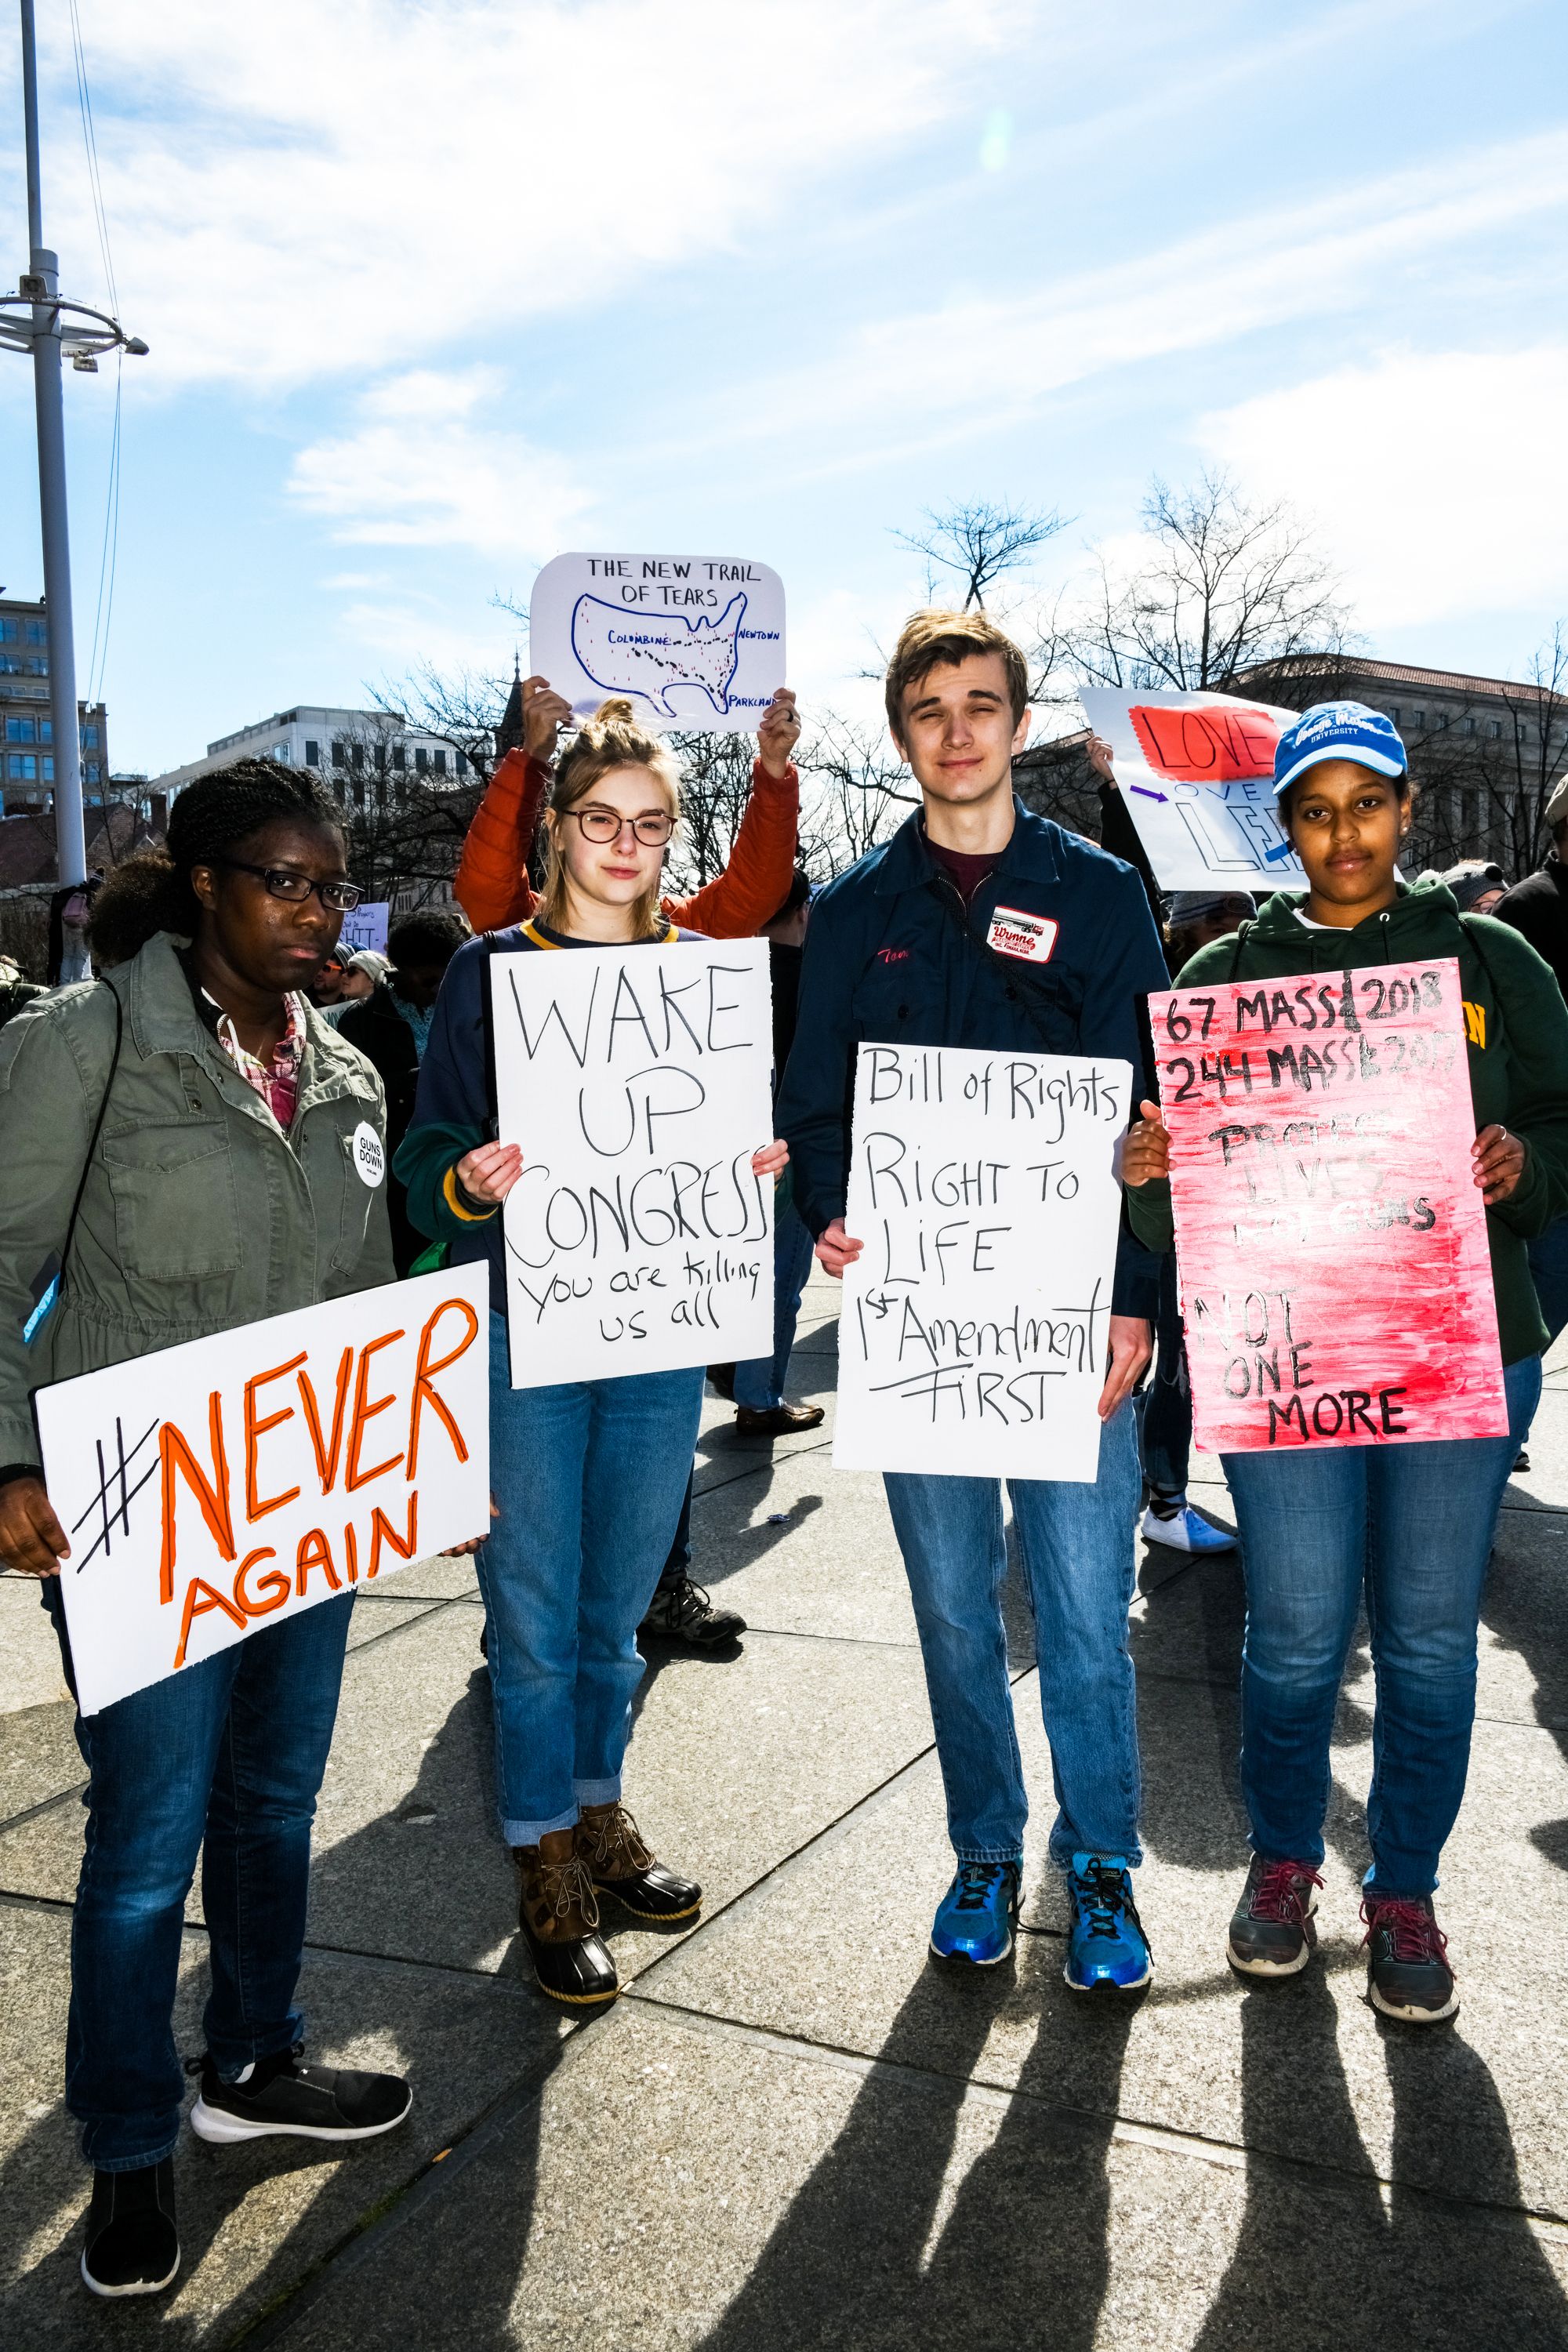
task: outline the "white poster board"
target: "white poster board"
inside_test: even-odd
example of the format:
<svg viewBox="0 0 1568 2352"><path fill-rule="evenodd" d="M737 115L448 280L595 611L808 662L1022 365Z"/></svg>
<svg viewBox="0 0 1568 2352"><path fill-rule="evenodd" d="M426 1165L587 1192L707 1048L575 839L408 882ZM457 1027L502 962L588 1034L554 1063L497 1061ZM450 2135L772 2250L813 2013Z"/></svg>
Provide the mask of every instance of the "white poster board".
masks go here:
<svg viewBox="0 0 1568 2352"><path fill-rule="evenodd" d="M344 915L339 937L339 952L345 956L363 950L369 950L386 954L391 902L364 902Z"/></svg>
<svg viewBox="0 0 1568 2352"><path fill-rule="evenodd" d="M753 1176L751 1156L773 1139L771 985L766 941L701 941L500 954L489 958L500 1139L521 1145L524 1168L502 1211L512 1386L521 1388L744 1360L773 1351L773 1179Z"/></svg>
<svg viewBox="0 0 1568 2352"><path fill-rule="evenodd" d="M1110 742L1116 780L1159 883L1164 891L1221 888L1262 897L1280 888L1305 888L1307 878L1279 824L1272 784L1274 750L1279 735L1300 714L1271 706L1215 693L1083 689L1080 696L1090 730Z"/></svg>
<svg viewBox="0 0 1568 2352"><path fill-rule="evenodd" d="M1124 1061L862 1044L858 1049L846 1231L866 1245L844 1280L834 1462L839 1467L1090 1482L1098 1475L1100 1421L1120 1213L1119 1148L1128 1122L1132 1071Z"/></svg>
<svg viewBox="0 0 1568 2352"><path fill-rule="evenodd" d="M628 695L646 724L699 732L752 732L776 689L786 684L784 586L778 573L761 562L735 557L568 553L547 562L534 582L530 608L530 667L584 716L612 695Z"/></svg>
<svg viewBox="0 0 1568 2352"><path fill-rule="evenodd" d="M80 1709L88 1715L241 1641L249 1633L433 1552L489 1532L488 1270L481 1264L421 1276L191 1341L37 1391L35 1401L47 1491L72 1548L60 1575Z"/></svg>

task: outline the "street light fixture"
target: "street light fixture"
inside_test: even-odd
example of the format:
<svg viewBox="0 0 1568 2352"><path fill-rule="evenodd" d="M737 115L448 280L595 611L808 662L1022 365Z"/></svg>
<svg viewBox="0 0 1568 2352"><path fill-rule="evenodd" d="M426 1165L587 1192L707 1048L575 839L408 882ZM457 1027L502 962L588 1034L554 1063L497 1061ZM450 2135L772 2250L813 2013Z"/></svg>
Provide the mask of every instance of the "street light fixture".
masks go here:
<svg viewBox="0 0 1568 2352"><path fill-rule="evenodd" d="M43 244L34 0L20 0L29 246L29 266L14 294L0 295L0 347L31 353L34 369L43 559L55 771L54 801L58 878L62 887L86 879L86 851L71 599L61 375L62 353L81 372L95 372L100 354L115 349L141 357L149 348L141 339L128 336L112 316L59 295L58 255Z"/></svg>

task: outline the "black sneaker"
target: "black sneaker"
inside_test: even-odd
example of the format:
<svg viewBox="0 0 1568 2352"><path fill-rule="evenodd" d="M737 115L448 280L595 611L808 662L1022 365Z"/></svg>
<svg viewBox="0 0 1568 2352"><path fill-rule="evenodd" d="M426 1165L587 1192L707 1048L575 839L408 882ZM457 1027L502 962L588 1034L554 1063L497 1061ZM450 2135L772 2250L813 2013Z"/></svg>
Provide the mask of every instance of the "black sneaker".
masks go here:
<svg viewBox="0 0 1568 2352"><path fill-rule="evenodd" d="M1368 1996L1373 2008L1389 2018L1419 2024L1436 2023L1455 2015L1460 2004L1453 1971L1446 1958L1447 1939L1437 1927L1431 1898L1382 1898L1373 1887L1363 1897L1361 1913L1368 1929L1363 1942L1369 1958Z"/></svg>
<svg viewBox="0 0 1568 2352"><path fill-rule="evenodd" d="M97 2295L110 2297L153 2294L169 2287L179 2270L181 2254L176 2232L172 2158L132 2171L96 2171L79 2271L85 2285Z"/></svg>
<svg viewBox="0 0 1568 2352"><path fill-rule="evenodd" d="M195 2134L209 2143L229 2144L278 2135L335 2142L363 2139L384 2133L403 2121L412 2105L412 2091L405 2080L390 2074L306 2065L299 2046L254 2063L235 2084L223 2083L209 2054L191 2063L191 2071L200 2070L201 2088L189 2119Z"/></svg>
<svg viewBox="0 0 1568 2352"><path fill-rule="evenodd" d="M659 1586L639 1627L639 1635L706 1652L733 1644L746 1629L745 1622L737 1612L713 1608L707 1592L684 1574L675 1580Z"/></svg>
<svg viewBox="0 0 1568 2352"><path fill-rule="evenodd" d="M1268 1861L1255 1854L1241 1897L1231 1919L1226 1953L1232 1966L1245 1974L1268 1978L1293 1975L1307 1966L1317 1940L1314 1914L1322 1878L1312 1865L1298 1860Z"/></svg>
<svg viewBox="0 0 1568 2352"><path fill-rule="evenodd" d="M1530 1473L1531 1466L1531 1458L1527 1448L1521 1447L1512 1465L1512 1475Z"/></svg>

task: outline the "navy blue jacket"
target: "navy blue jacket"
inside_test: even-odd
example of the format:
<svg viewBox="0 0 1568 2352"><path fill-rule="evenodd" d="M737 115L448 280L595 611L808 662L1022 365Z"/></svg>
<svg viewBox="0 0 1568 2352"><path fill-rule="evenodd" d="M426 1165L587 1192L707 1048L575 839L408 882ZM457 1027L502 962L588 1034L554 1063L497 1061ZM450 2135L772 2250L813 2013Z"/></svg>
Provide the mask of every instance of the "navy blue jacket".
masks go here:
<svg viewBox="0 0 1568 2352"><path fill-rule="evenodd" d="M970 903L969 924L984 939L997 905L1051 919L1058 927L1049 961L1020 965L1015 982L1003 958L988 954L965 933L958 891L929 856L918 814L829 886L814 903L805 944L796 1033L777 1104L776 1131L789 1142L795 1198L804 1220L816 1236L845 1212L856 1052L861 1041L1118 1057L1132 1064L1140 1086L1146 1078L1139 1001L1170 985L1142 883L1129 866L1015 802L1016 827L999 863ZM1158 1263L1133 1237L1123 1218L1112 1310L1153 1318L1158 1295Z"/></svg>

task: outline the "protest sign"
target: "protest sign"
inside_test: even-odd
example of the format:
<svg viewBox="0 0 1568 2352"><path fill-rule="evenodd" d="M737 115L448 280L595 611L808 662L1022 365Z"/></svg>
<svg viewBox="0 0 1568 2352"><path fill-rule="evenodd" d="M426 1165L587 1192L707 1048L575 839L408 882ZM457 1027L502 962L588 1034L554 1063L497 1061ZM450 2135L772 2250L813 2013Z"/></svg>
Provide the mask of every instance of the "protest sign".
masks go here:
<svg viewBox="0 0 1568 2352"><path fill-rule="evenodd" d="M1110 742L1116 780L1160 886L1165 890L1226 889L1257 896L1305 886L1305 876L1279 823L1272 786L1274 750L1279 735L1299 714L1258 702L1206 692L1085 689L1080 696L1090 729Z"/></svg>
<svg viewBox="0 0 1568 2352"><path fill-rule="evenodd" d="M363 950L369 950L386 954L390 908L390 902L365 902L343 915L339 939L339 951L345 956Z"/></svg>
<svg viewBox="0 0 1568 2352"><path fill-rule="evenodd" d="M72 1547L60 1576L80 1708L88 1715L237 1643L252 1631L489 1528L487 1269L467 1265L365 1291L128 1360L38 1391L35 1400L48 1496Z"/></svg>
<svg viewBox="0 0 1568 2352"><path fill-rule="evenodd" d="M773 1179L753 1176L750 1158L773 1137L771 995L767 942L691 940L672 944L495 955L490 961L499 1138L521 1146L524 1169L503 1210L512 1386L525 1387L752 1359L773 1350Z"/></svg>
<svg viewBox="0 0 1568 2352"><path fill-rule="evenodd" d="M834 1463L838 1467L1091 1482L1096 1478L1121 1193L1114 1161L1129 1115L1131 1066L1122 1061L864 1044L858 1048L846 1230L865 1246L844 1280Z"/></svg>
<svg viewBox="0 0 1568 2352"><path fill-rule="evenodd" d="M764 564L739 558L570 553L554 558L537 574L530 606L530 667L584 716L612 695L628 695L644 723L700 732L753 731L775 690L785 684L784 587L778 574Z"/></svg>
<svg viewBox="0 0 1568 2352"><path fill-rule="evenodd" d="M1258 982L1226 982L1150 995L1163 1119L1169 1131L1178 1265L1197 1443L1213 1451L1380 1444L1501 1434L1508 1428L1485 1217L1470 1160L1475 1132L1458 964L1451 958Z"/></svg>

